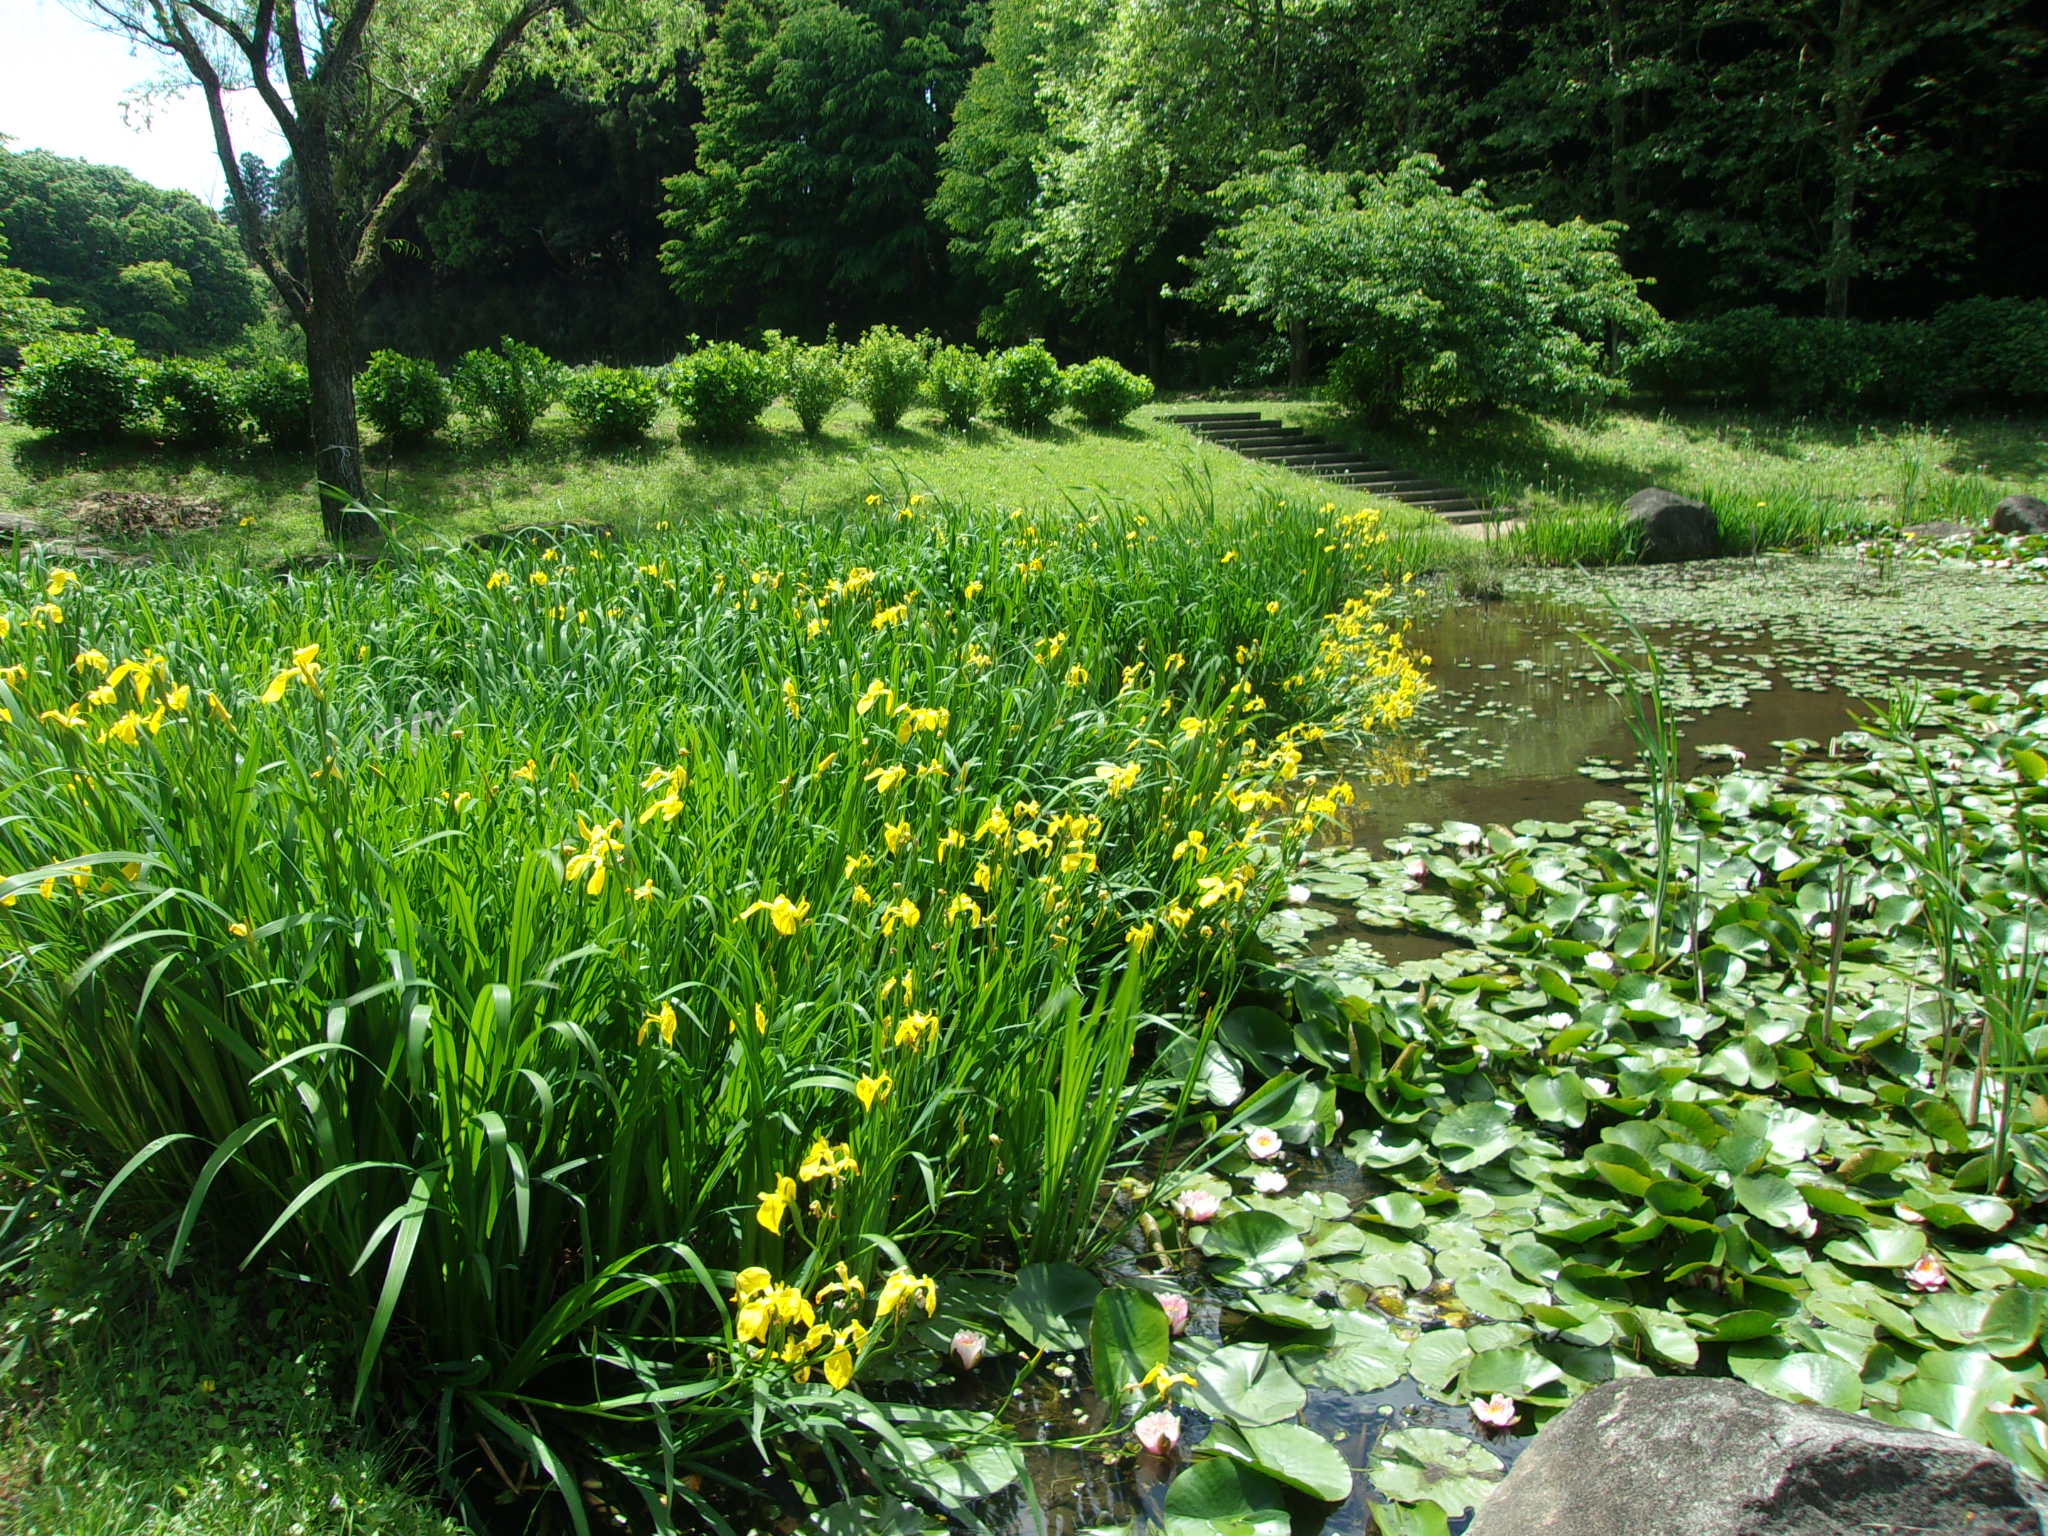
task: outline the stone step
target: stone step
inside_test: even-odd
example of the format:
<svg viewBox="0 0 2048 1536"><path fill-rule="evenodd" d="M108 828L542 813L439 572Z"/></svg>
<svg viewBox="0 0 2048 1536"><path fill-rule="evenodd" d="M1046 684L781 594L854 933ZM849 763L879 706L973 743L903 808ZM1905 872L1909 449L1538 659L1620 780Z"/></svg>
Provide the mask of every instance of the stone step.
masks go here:
<svg viewBox="0 0 2048 1536"><path fill-rule="evenodd" d="M1168 414L1164 419L1174 423L1193 426L1209 424L1256 421L1263 419L1258 411L1206 411Z"/></svg>
<svg viewBox="0 0 2048 1536"><path fill-rule="evenodd" d="M1202 434L1210 442L1225 446L1240 447L1278 442L1296 442L1308 440L1309 434L1300 429L1273 427L1261 427Z"/></svg>
<svg viewBox="0 0 2048 1536"><path fill-rule="evenodd" d="M1466 526L1481 525L1514 520L1520 515L1508 509L1486 507L1443 511L1442 516L1446 522L1456 526Z"/></svg>
<svg viewBox="0 0 2048 1536"><path fill-rule="evenodd" d="M1478 500L1468 495L1446 496L1419 496L1412 494L1405 494L1394 498L1409 506L1441 513L1456 513L1479 510Z"/></svg>
<svg viewBox="0 0 2048 1536"><path fill-rule="evenodd" d="M1341 471L1319 472L1317 477L1350 487L1388 495L1397 490L1425 490L1435 488L1432 483L1420 477L1381 472Z"/></svg>

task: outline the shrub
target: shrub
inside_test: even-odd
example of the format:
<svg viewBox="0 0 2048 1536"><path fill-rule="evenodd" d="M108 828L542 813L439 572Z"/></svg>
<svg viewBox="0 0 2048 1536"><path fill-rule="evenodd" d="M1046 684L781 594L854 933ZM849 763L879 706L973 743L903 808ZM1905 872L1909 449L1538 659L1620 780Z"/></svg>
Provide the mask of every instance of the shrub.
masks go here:
<svg viewBox="0 0 2048 1536"><path fill-rule="evenodd" d="M1088 362L1068 369L1063 378L1067 404L1088 424L1102 428L1119 426L1135 410L1153 399L1154 386L1148 378L1134 373L1110 358L1098 357Z"/></svg>
<svg viewBox="0 0 2048 1536"><path fill-rule="evenodd" d="M239 435L244 415L235 376L222 364L185 358L169 358L150 366L146 376L147 397L156 410L165 441L186 446L207 447L228 443Z"/></svg>
<svg viewBox="0 0 2048 1536"><path fill-rule="evenodd" d="M1732 397L1744 403L1797 413L1868 409L1921 415L1944 408L1968 382L1969 361L1941 325L1918 321L1864 322L1784 315L1763 306L1751 306L1673 326L1667 335L1631 349L1626 361L1632 385L1668 398L1699 395Z"/></svg>
<svg viewBox="0 0 2048 1536"><path fill-rule="evenodd" d="M779 389L807 435L817 435L832 411L848 397L848 372L844 348L832 340L814 347L772 330L765 336Z"/></svg>
<svg viewBox="0 0 2048 1536"><path fill-rule="evenodd" d="M2040 364L2048 352L2048 299L1988 298L1978 297L1950 303L1937 312L1931 323L1941 349L1959 373L1959 387L1973 394L2006 399L2037 400L2048 393L2048 373Z"/></svg>
<svg viewBox="0 0 2048 1536"><path fill-rule="evenodd" d="M427 441L446 424L451 404L447 386L432 361L382 349L372 354L356 385L357 400L364 417L394 446L413 446Z"/></svg>
<svg viewBox="0 0 2048 1536"><path fill-rule="evenodd" d="M534 423L562 393L563 368L539 349L502 336L496 353L479 348L463 355L451 373L450 385L465 414L473 419L488 419L505 440L518 446L529 441Z"/></svg>
<svg viewBox="0 0 2048 1536"><path fill-rule="evenodd" d="M654 381L638 370L609 367L591 367L568 377L563 392L565 406L583 439L595 444L612 445L634 442L645 434L660 410L660 393Z"/></svg>
<svg viewBox="0 0 2048 1536"><path fill-rule="evenodd" d="M24 347L22 366L11 391L10 411L26 426L64 439L113 438L134 419L144 405L144 378L131 341L102 331L92 333L54 336Z"/></svg>
<svg viewBox="0 0 2048 1536"><path fill-rule="evenodd" d="M871 326L851 351L849 367L854 395L867 409L877 430L893 430L917 399L927 369L924 348L891 326Z"/></svg>
<svg viewBox="0 0 2048 1536"><path fill-rule="evenodd" d="M730 442L748 433L777 393L777 376L766 355L734 342L715 342L679 359L667 369L662 383L667 395L704 439Z"/></svg>
<svg viewBox="0 0 2048 1536"><path fill-rule="evenodd" d="M1064 389L1057 363L1041 344L1035 342L1009 349L992 359L989 366L989 402L996 417L1012 429L1028 431L1043 428L1063 403Z"/></svg>
<svg viewBox="0 0 2048 1536"><path fill-rule="evenodd" d="M1328 370L1324 393L1330 401L1348 414L1363 415L1390 396L1398 396L1400 382L1397 370L1391 370L1365 345L1353 345L1345 348L1332 360Z"/></svg>
<svg viewBox="0 0 2048 1536"><path fill-rule="evenodd" d="M308 372L303 364L273 358L246 372L241 383L241 405L261 438L279 450L294 451L306 448L311 443L311 392Z"/></svg>
<svg viewBox="0 0 2048 1536"><path fill-rule="evenodd" d="M950 346L933 353L928 365L922 389L926 402L939 413L947 427L959 431L966 430L983 407L987 396L988 365L986 360L971 348Z"/></svg>

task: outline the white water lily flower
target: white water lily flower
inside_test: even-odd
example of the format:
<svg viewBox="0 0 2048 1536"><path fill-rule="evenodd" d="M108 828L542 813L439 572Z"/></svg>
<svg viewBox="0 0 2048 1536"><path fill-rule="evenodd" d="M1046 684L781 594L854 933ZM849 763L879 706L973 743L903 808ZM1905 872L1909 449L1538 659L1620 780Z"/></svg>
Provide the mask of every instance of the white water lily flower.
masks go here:
<svg viewBox="0 0 2048 1536"><path fill-rule="evenodd" d="M1269 1161L1280 1156L1284 1149L1284 1145L1278 1133L1270 1127L1250 1126L1245 1130L1244 1149L1248 1156L1259 1161Z"/></svg>
<svg viewBox="0 0 2048 1536"><path fill-rule="evenodd" d="M1309 902L1312 898L1313 893L1308 886L1301 884L1290 884L1287 888L1287 898L1292 904L1303 905Z"/></svg>
<svg viewBox="0 0 2048 1536"><path fill-rule="evenodd" d="M963 1370L972 1371L985 1353L987 1341L984 1335L971 1329L961 1329L953 1335L951 1343L952 1353Z"/></svg>
<svg viewBox="0 0 2048 1536"><path fill-rule="evenodd" d="M1261 1169L1252 1178L1252 1186L1256 1192L1263 1195L1274 1196L1286 1192L1288 1181L1286 1175L1275 1169Z"/></svg>
<svg viewBox="0 0 2048 1536"><path fill-rule="evenodd" d="M1197 1224L1205 1223L1214 1219L1220 1208L1220 1198L1207 1190L1190 1189L1182 1192L1173 1199L1171 1207L1176 1216L1186 1222Z"/></svg>
<svg viewBox="0 0 2048 1536"><path fill-rule="evenodd" d="M1498 1393L1488 1397L1474 1399L1470 1406L1471 1413L1478 1422L1490 1429L1508 1429L1519 1423L1520 1417L1513 1398L1503 1393Z"/></svg>

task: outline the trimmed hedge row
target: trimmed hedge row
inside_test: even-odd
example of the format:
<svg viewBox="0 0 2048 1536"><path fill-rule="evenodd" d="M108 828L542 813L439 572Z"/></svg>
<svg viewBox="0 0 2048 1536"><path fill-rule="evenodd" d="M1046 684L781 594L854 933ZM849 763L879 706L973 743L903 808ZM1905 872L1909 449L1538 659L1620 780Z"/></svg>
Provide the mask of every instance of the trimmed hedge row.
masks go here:
<svg viewBox="0 0 2048 1536"><path fill-rule="evenodd" d="M1064 408L1094 427L1114 427L1154 396L1152 382L1103 357L1063 370L1037 342L990 355L877 325L852 344L808 345L770 331L761 350L726 341L699 346L661 369L565 368L535 348L504 337L496 349L468 352L445 377L431 361L387 350L374 353L355 382L359 412L389 444L408 448L431 440L457 412L515 445L528 441L535 421L560 400L583 439L600 446L632 443L649 431L664 398L676 407L684 433L715 442L741 439L776 398L787 400L807 434L817 434L833 410L850 398L863 406L876 430L893 430L915 405L927 405L950 430L966 430L983 415L1022 432L1041 430ZM192 359L142 361L125 338L102 333L58 336L27 348L11 395L14 416L37 431L70 440L104 440L135 432L194 447L218 446L239 439L247 426L279 450L303 450L311 435L311 391L305 367L276 360L245 371Z"/></svg>

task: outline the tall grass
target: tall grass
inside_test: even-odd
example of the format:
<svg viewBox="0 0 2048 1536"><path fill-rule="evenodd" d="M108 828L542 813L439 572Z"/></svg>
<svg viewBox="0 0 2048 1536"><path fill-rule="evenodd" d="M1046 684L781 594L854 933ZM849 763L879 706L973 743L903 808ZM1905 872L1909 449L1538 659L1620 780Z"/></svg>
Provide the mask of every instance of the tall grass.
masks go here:
<svg viewBox="0 0 2048 1536"><path fill-rule="evenodd" d="M0 1008L20 1031L6 1086L61 1144L103 1169L129 1220L161 1220L174 1264L192 1253L310 1276L363 1316L355 1391L393 1391L434 1415L446 1455L481 1426L562 1487L577 1525L587 1476L635 1482L661 1529L694 1494L679 1469L733 1481L713 1451L746 1431L768 1455L777 1414L815 1438L858 1419L860 1372L934 1302L926 1272L958 1261L1100 1243L1096 1185L1117 1160L1146 1060L1227 998L1240 951L1296 851L1342 791L1305 780L1304 742L1401 718L1422 685L1396 634L1374 617L1380 539L1371 517L1276 503L1160 511L1088 505L1036 516L878 496L820 515L721 514L624 549L604 538L527 543L275 583L234 569L0 573Z"/></svg>

